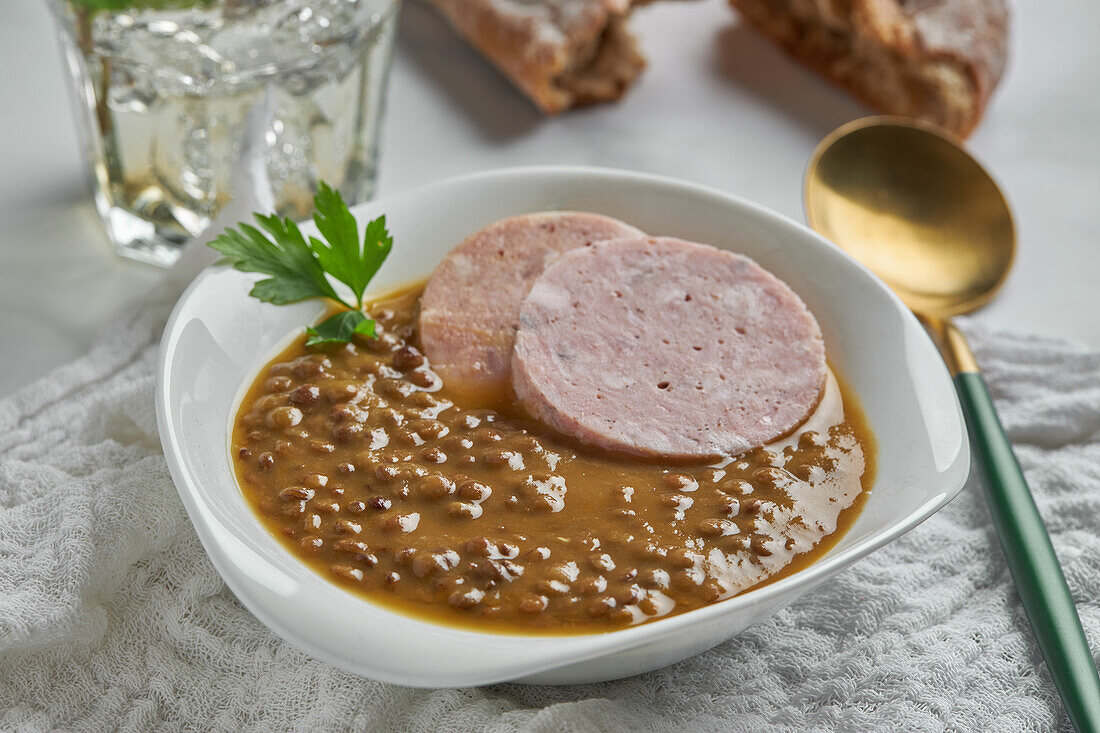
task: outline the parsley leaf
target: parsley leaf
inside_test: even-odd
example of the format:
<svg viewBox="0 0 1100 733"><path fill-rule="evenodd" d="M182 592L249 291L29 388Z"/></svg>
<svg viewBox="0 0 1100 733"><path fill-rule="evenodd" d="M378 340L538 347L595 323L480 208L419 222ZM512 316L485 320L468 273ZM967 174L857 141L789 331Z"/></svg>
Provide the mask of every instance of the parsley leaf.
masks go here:
<svg viewBox="0 0 1100 733"><path fill-rule="evenodd" d="M343 343L350 342L354 334L361 334L372 338L375 333L375 322L367 317L359 310L345 310L330 317L316 326L310 326L306 329L308 337L305 346L310 347L325 344Z"/></svg>
<svg viewBox="0 0 1100 733"><path fill-rule="evenodd" d="M322 182L314 200L316 210L314 221L327 243L311 236L310 244L314 253L326 272L349 286L360 303L366 286L376 273L392 248L392 238L386 228L384 215L367 224L362 243L359 238L356 221L349 211L340 194Z"/></svg>
<svg viewBox="0 0 1100 733"><path fill-rule="evenodd" d="M316 297L327 297L342 302L326 278L324 272L296 224L289 219L255 214L255 219L271 236L266 236L255 227L242 223L237 230L229 229L209 243L210 247L227 256L239 271L263 273L272 277L257 282L249 294L265 302L281 305Z"/></svg>
<svg viewBox="0 0 1100 733"><path fill-rule="evenodd" d="M68 0L71 5L78 9L85 9L91 12L102 10L114 11L135 10L147 10L184 9L196 7L208 7L216 0Z"/></svg>
<svg viewBox="0 0 1100 733"><path fill-rule="evenodd" d="M310 237L308 243L296 223L288 218L253 214L260 228L244 223L228 229L209 243L210 247L224 254L235 268L242 271L261 273L270 276L256 283L249 294L262 301L280 305L318 297L332 299L348 308L317 325L307 328L307 346L350 341L355 334L374 336L375 323L362 312L364 291L392 249L392 238L385 226L385 216L378 217L367 225L361 243L356 221L339 193L322 182L314 200L316 211L314 219L323 238ZM338 296L329 277L348 286L355 296L353 305Z"/></svg>

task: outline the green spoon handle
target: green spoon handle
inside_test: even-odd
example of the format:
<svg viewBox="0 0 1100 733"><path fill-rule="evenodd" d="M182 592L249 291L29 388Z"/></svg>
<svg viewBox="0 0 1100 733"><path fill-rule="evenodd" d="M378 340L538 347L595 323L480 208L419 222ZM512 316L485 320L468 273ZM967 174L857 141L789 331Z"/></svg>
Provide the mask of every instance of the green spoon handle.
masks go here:
<svg viewBox="0 0 1100 733"><path fill-rule="evenodd" d="M960 372L954 378L971 437L973 453L982 476L985 495L1004 554L1043 657L1076 732L1100 733L1100 679L1069 589L1051 542L1012 448L995 411L993 401L983 378L979 372Z"/></svg>

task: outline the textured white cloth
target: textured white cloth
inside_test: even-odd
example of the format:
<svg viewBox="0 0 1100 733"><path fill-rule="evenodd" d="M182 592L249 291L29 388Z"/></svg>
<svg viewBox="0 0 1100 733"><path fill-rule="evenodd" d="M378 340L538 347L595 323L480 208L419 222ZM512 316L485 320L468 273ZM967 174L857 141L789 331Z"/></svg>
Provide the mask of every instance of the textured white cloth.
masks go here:
<svg viewBox="0 0 1100 733"><path fill-rule="evenodd" d="M89 355L0 402L0 730L136 730L624 730L1057 730L1068 725L1019 607L977 486L969 486L957 500L919 528L851 568L795 605L710 652L666 669L613 683L554 688L501 685L482 689L425 691L389 686L346 674L293 649L255 620L226 589L201 549L166 470L157 435L153 395L156 346L173 294L165 292L158 302L117 323ZM1090 639L1100 643L1100 353L1064 342L969 329L1052 536Z"/></svg>

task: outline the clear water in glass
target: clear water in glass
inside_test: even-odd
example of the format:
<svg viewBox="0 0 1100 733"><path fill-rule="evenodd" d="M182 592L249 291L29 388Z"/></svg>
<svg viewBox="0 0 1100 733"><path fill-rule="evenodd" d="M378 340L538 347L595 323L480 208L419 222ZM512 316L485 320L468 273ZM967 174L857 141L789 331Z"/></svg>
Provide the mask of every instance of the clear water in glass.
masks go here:
<svg viewBox="0 0 1100 733"><path fill-rule="evenodd" d="M278 214L298 219L310 216L315 188L322 179L340 190L350 203L372 197L376 177L378 134L399 0L48 0L61 26L61 41L75 87L80 124L93 177L96 203L110 238L121 254L163 266L173 264L185 242L205 229L233 194L233 169L239 162L250 110L261 104L272 110L258 141Z"/></svg>

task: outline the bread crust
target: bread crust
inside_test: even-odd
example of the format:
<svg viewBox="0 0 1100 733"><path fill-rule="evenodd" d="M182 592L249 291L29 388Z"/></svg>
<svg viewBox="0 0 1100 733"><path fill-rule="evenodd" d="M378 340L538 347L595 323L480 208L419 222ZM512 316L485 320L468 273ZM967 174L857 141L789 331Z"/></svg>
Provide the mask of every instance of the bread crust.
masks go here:
<svg viewBox="0 0 1100 733"><path fill-rule="evenodd" d="M987 104L1004 71L1007 57L1009 15L1005 0L729 0L745 18L801 62L830 79L879 111L927 120L961 137L967 137L979 123Z"/></svg>
<svg viewBox="0 0 1100 733"><path fill-rule="evenodd" d="M466 39L484 55L545 113L555 114L575 106L617 100L645 67L645 60L624 24L636 0L432 0L433 4Z"/></svg>

